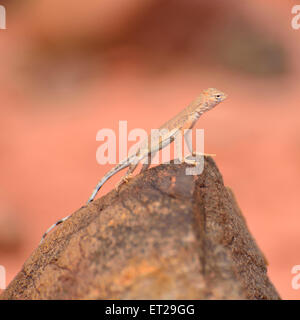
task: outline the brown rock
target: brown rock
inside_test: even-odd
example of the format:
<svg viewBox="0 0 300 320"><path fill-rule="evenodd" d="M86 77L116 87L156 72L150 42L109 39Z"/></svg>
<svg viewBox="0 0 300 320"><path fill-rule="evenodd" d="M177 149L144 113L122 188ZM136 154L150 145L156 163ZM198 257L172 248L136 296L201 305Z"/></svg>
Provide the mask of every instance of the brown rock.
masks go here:
<svg viewBox="0 0 300 320"><path fill-rule="evenodd" d="M75 212L71 218L62 224L38 247L24 264L23 268L0 297L4 299L281 299L268 278L265 259L248 230L244 219L231 191L224 186L221 175L212 159L206 157L204 171L200 176L185 175L186 165L160 165L149 170L133 179L128 185L122 186L119 192L113 191L86 207Z"/></svg>

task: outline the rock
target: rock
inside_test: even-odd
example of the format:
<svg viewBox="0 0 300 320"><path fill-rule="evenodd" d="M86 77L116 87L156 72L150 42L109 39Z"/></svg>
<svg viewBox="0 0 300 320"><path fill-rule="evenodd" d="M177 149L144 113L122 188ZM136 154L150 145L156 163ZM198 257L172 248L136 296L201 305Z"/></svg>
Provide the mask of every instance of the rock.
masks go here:
<svg viewBox="0 0 300 320"><path fill-rule="evenodd" d="M204 172L199 176L186 175L185 171L188 166L184 164L173 164L157 166L137 176L126 185L122 186L118 193L114 190L87 206L76 211L69 220L58 226L33 253L25 263L22 269L1 296L1 299L281 299L267 276L266 261L247 228L246 223L231 191L224 186L222 178L212 158L205 158Z"/></svg>

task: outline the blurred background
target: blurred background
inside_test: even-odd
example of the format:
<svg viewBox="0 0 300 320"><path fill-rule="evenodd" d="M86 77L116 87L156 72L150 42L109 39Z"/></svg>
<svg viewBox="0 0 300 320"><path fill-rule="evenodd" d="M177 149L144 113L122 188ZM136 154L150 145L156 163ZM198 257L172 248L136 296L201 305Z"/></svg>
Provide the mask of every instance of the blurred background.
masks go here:
<svg viewBox="0 0 300 320"><path fill-rule="evenodd" d="M269 262L268 274L283 299L300 299L300 291L292 288L292 266L300 264L299 211L300 169L300 89L300 30L293 30L291 9L296 1L280 0L229 0L225 1L201 0L178 1L174 0L111 0L77 2L65 0L2 1L7 13L7 30L0 30L0 99L1 103L0 130L0 265L5 266L9 283L38 244L43 233L55 221L75 211L85 203L96 183L112 165L99 165L96 161L96 151L101 143L96 141L96 133L103 128L118 130L118 120L128 120L128 130L142 128L148 131L159 126L180 111L205 88L215 87L230 95L227 100L201 118L195 128L205 128L205 152L217 154L215 160L223 176L225 184L232 188L253 235ZM101 191L101 196L111 190L123 173L110 180Z"/></svg>

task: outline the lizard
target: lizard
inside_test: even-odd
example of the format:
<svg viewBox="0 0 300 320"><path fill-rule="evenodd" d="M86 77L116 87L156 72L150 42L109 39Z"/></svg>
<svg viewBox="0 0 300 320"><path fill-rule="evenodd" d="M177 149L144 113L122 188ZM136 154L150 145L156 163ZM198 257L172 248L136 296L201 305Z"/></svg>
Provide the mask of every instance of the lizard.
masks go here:
<svg viewBox="0 0 300 320"><path fill-rule="evenodd" d="M194 152L190 141L185 133L185 130L192 129L201 115L207 111L210 110L227 98L226 94L214 88L208 88L201 93L198 97L179 113L160 127L158 130L159 138L154 142L150 135L140 146L134 154L123 160L102 177L96 186L87 202L87 204L92 202L100 189L107 180L123 169L128 167L128 171L122 178L116 186L116 191L124 183L128 182L132 176L139 163L146 158L148 159L142 164L141 173L148 169L151 163L151 160L157 152L165 147L172 142L179 133L183 134L189 150L193 156L203 156L208 154L206 154ZM69 215L64 218L60 219L47 230L42 237L41 242L42 242L49 232L58 225L67 220L71 216ZM195 160L191 160L186 157L182 160L188 164L195 164Z"/></svg>

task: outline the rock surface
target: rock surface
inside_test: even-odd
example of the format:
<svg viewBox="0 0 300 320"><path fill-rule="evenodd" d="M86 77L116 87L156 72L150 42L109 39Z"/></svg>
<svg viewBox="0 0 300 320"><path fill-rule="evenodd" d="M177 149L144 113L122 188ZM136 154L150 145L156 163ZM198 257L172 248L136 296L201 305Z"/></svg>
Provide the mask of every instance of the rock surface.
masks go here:
<svg viewBox="0 0 300 320"><path fill-rule="evenodd" d="M119 192L113 191L74 213L71 218L57 227L31 255L19 273L2 294L0 299L281 299L267 276L266 260L247 229L246 223L231 191L224 186L222 178L213 160L208 157L205 161L204 172L200 175L186 175L187 164L161 165L150 169L134 178L126 185L122 186Z"/></svg>

